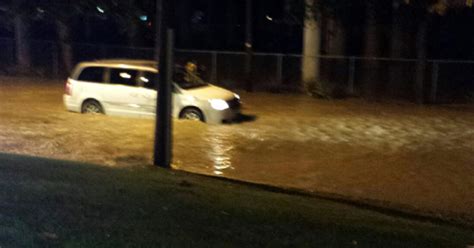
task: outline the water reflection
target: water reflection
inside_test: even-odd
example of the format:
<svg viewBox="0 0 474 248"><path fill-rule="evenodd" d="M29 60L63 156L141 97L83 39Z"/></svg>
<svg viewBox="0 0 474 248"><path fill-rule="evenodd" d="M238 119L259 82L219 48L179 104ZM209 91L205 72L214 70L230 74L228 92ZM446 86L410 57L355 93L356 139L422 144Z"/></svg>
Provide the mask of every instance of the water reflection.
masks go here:
<svg viewBox="0 0 474 248"><path fill-rule="evenodd" d="M234 147L222 133L219 132L211 134L208 138L209 140L210 147L209 151L207 155L210 160L212 161L213 165L213 173L216 175L223 175L225 171L230 169L233 170L234 168L232 165L232 151Z"/></svg>

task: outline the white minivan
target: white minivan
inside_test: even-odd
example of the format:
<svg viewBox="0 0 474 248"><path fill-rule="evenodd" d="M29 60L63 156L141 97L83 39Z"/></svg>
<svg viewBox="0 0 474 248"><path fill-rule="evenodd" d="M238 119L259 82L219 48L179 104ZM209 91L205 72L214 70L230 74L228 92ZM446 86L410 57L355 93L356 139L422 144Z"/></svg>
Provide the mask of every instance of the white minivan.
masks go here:
<svg viewBox="0 0 474 248"><path fill-rule="evenodd" d="M156 62L152 61L132 60L100 60L102 61L83 62L77 65L68 79L65 86L65 92L63 99L67 110L75 112L126 116L155 117L157 93L155 89ZM176 68L173 78L172 116L178 118L196 120L216 124L234 120L240 114L240 97L233 92L205 82L195 74L183 68Z"/></svg>

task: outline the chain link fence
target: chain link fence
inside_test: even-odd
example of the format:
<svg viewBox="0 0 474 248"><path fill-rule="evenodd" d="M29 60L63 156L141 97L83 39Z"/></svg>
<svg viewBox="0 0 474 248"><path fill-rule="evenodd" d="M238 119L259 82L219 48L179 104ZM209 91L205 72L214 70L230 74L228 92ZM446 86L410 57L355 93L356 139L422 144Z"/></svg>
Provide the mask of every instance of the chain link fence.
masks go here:
<svg viewBox="0 0 474 248"><path fill-rule="evenodd" d="M175 61L182 64L188 61L193 61L198 64L202 77L215 84L232 89L244 89L249 88L247 82L251 83L252 88L257 91L280 92L301 92L301 54L256 53L252 55L251 69L248 82L245 71L247 53L241 52L189 50L175 49ZM335 97L356 96L380 99L386 98L414 100L416 96L416 78L418 61L414 59L370 58L337 56L320 56L320 80L326 92ZM474 97L474 61L436 60L426 60L424 74L422 92L424 99L434 102L473 101ZM54 78L65 78L68 74L61 55L61 43L45 41L29 41L31 67L27 72L38 76ZM154 59L154 48L136 48L120 46L74 43L70 45L73 52L72 59L73 64L83 61L102 59L122 58L139 59ZM15 40L9 39L0 39L0 74L16 74Z"/></svg>

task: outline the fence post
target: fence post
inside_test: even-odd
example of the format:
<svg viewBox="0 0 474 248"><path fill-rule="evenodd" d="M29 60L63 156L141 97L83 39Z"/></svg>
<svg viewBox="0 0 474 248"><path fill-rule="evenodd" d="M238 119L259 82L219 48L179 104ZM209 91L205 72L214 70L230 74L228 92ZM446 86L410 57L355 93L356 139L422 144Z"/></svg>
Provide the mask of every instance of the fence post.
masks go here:
<svg viewBox="0 0 474 248"><path fill-rule="evenodd" d="M425 78L426 66L426 62L428 62L424 59L417 59L417 63L415 71L415 85L414 89L415 93L415 101L419 104L423 104L425 99L424 88Z"/></svg>
<svg viewBox="0 0 474 248"><path fill-rule="evenodd" d="M253 53L251 47L247 46L246 50L245 61L245 90L248 92L252 92L254 87L253 81L251 77L252 69L252 65Z"/></svg>
<svg viewBox="0 0 474 248"><path fill-rule="evenodd" d="M212 52L211 73L211 77L210 81L213 83L216 83L217 81L217 52L215 51Z"/></svg>
<svg viewBox="0 0 474 248"><path fill-rule="evenodd" d="M276 74L277 82L280 86L281 85L283 81L283 56L282 54L278 54L277 57L277 76Z"/></svg>
<svg viewBox="0 0 474 248"><path fill-rule="evenodd" d="M439 63L435 61L433 62L432 73L432 79L430 97L430 102L432 103L436 103L438 83L439 75Z"/></svg>
<svg viewBox="0 0 474 248"><path fill-rule="evenodd" d="M349 59L349 63L348 88L348 94L352 96L353 94L354 96L354 92L355 74L355 57L350 57Z"/></svg>

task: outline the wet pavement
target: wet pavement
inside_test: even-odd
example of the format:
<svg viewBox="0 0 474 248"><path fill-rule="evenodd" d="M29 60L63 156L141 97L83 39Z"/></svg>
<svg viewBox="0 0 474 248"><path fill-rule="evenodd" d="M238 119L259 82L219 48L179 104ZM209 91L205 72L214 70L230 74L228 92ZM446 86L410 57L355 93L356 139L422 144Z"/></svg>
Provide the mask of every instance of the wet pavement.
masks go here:
<svg viewBox="0 0 474 248"><path fill-rule="evenodd" d="M175 120L173 129L174 137L174 152L173 165L176 169L327 194L407 210L460 219L468 222L474 219L474 109L472 105L422 107L406 103L377 103L354 99L329 101L317 100L301 95L282 95L259 93L242 93L246 118L243 122L226 125L209 125L194 122ZM90 162L112 166L146 166L151 164L154 126L154 120L82 115L65 111L61 103L62 82L34 81L26 79L0 78L0 151Z"/></svg>

